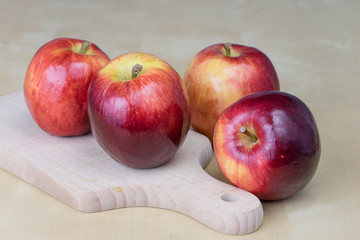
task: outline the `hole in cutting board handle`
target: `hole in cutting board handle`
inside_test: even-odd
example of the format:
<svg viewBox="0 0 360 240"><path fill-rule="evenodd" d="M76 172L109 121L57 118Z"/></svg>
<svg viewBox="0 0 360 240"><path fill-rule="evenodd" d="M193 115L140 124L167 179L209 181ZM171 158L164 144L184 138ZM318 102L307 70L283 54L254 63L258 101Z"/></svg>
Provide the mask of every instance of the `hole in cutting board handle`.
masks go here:
<svg viewBox="0 0 360 240"><path fill-rule="evenodd" d="M222 200L226 202L233 202L237 201L238 197L236 195L232 194L223 194L221 197Z"/></svg>

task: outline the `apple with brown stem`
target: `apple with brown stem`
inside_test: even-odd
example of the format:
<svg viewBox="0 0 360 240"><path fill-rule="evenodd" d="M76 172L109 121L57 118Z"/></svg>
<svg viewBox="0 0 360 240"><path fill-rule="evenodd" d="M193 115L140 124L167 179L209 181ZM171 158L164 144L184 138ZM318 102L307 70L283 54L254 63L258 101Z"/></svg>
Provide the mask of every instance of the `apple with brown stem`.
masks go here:
<svg viewBox="0 0 360 240"><path fill-rule="evenodd" d="M320 138L315 120L309 108L299 98L287 93L275 91L266 91L251 94L239 100L226 109L217 121L214 136L214 150L218 164L225 177L233 184L252 193L262 200L278 200L294 195L305 187L315 174L320 158Z"/></svg>
<svg viewBox="0 0 360 240"><path fill-rule="evenodd" d="M128 53L114 59L102 69L98 73L91 82L89 89L89 115L94 136L99 144L114 160L133 168L152 168L163 164L170 160L181 146L190 127L190 115L188 97L183 81L177 72L167 63L158 57L144 53Z"/></svg>
<svg viewBox="0 0 360 240"><path fill-rule="evenodd" d="M278 78L274 67L269 58L262 52L255 48L247 46L227 43L228 44L217 44L206 47L195 56L188 67L185 74L184 80L188 91L191 108L192 119L191 124L195 130L205 135L212 141L214 129L217 119L224 110L234 102L247 95L256 92L274 90L280 90Z"/></svg>
<svg viewBox="0 0 360 240"><path fill-rule="evenodd" d="M32 117L41 129L50 134L60 136L74 136L91 132L88 116L87 107L87 92L90 81L95 74L106 64L110 61L107 55L93 43L77 39L65 38L57 38L45 44L40 48L33 57L28 67L23 88L25 100Z"/></svg>

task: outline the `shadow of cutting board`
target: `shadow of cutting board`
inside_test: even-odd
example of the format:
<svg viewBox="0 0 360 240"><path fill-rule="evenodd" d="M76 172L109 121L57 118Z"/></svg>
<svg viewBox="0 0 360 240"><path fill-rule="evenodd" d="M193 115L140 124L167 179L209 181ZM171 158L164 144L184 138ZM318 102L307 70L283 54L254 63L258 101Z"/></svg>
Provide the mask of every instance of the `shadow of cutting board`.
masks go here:
<svg viewBox="0 0 360 240"><path fill-rule="evenodd" d="M229 234L247 234L255 231L260 227L263 217L263 209L261 203L254 195L235 187L217 180L210 176L203 170L211 159L212 148L210 143L206 137L190 130L182 147L171 161L164 165L156 168L143 170L129 168L118 163L110 158L99 146L91 134L77 137L60 137L52 136L42 131L32 119L26 107L22 92L19 92L0 97L0 167L76 209L86 212L94 212L126 207L143 206L169 209L188 215L214 230Z"/></svg>

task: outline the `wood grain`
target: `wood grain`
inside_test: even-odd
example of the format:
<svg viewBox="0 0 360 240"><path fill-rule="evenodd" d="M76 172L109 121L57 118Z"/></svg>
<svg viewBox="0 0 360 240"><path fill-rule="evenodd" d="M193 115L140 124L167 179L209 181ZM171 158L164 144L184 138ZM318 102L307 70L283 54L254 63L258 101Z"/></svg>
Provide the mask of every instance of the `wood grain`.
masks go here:
<svg viewBox="0 0 360 240"><path fill-rule="evenodd" d="M229 234L248 234L254 232L260 227L263 217L263 210L260 201L252 194L215 179L207 174L204 170L211 158L212 148L207 138L193 131L189 131L188 135L182 147L171 161L164 165L153 169L141 170L129 168L114 161L100 148L91 134L77 137L60 137L52 136L44 132L35 124L27 110L21 92L17 92L0 98L0 121L1 127L0 167L76 209L86 212L96 212L119 208L142 206L168 209L188 215L214 230Z"/></svg>

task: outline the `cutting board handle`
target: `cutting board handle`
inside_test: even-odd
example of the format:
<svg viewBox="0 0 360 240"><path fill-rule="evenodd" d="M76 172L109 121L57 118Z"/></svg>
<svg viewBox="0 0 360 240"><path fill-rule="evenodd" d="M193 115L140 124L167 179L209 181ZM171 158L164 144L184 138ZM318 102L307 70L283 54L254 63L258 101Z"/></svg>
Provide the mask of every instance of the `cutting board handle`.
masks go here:
<svg viewBox="0 0 360 240"><path fill-rule="evenodd" d="M214 230L228 234L242 235L254 232L260 227L263 217L263 209L260 201L253 195L245 191L217 180L203 172L203 174L199 174L199 179L198 183L188 182L184 182L184 192L179 192L173 194L180 199L181 204L178 211L188 215ZM185 193L185 189L188 189L193 188L187 193Z"/></svg>

